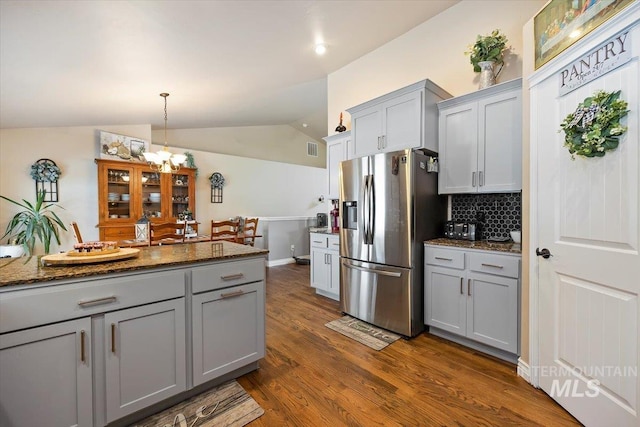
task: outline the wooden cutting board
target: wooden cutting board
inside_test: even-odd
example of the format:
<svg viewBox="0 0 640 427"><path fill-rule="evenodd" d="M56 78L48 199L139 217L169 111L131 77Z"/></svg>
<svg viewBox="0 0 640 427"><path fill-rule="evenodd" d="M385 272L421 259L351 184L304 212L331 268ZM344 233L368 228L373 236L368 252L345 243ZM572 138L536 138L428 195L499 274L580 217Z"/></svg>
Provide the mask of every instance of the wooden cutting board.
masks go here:
<svg viewBox="0 0 640 427"><path fill-rule="evenodd" d="M137 257L140 251L139 249L131 248L119 248L119 251L105 254L100 254L89 256L74 256L67 253L63 253L47 255L42 257L42 262L46 265L72 265L92 263L97 263L120 260Z"/></svg>

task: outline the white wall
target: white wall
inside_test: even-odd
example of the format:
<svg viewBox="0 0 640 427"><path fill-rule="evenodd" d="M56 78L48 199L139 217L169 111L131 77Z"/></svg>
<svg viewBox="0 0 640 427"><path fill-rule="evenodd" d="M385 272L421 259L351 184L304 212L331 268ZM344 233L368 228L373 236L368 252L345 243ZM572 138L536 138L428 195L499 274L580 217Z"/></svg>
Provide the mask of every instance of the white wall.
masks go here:
<svg viewBox="0 0 640 427"><path fill-rule="evenodd" d="M77 221L85 240L98 240L98 231L95 227L98 221L97 182L97 167L94 161L98 154L97 131L102 130L150 140L152 135L150 125L110 126L18 129L0 129L0 194L15 200L35 200L35 185L29 174L31 164L41 158L49 158L55 161L62 170L62 175L59 181L59 205L65 209L56 211L66 224ZM325 206L316 199L325 192L326 180L326 169L190 150L194 154L200 174L196 182L196 219L202 222L239 215L248 216L313 216ZM223 204L211 204L210 199L210 185L207 178L213 171L219 171L226 177ZM18 210L6 201L0 201L0 227L3 235L9 218ZM51 252L71 249L74 236L69 232L63 234L61 246L52 245ZM162 147L153 143L152 150L157 150ZM175 152L183 151L170 147Z"/></svg>
<svg viewBox="0 0 640 427"><path fill-rule="evenodd" d="M346 109L423 79L428 78L455 96L478 90L478 73L474 73L468 57L464 53L475 40L478 34L487 34L497 28L506 34L512 53L506 57L505 67L498 78L498 83L522 76L522 27L545 4L547 0L491 1L466 0L457 4L399 37L328 76L328 117L336 117ZM345 113L345 127L351 128L350 115ZM328 124L328 135L334 134L334 124Z"/></svg>
<svg viewBox="0 0 640 427"><path fill-rule="evenodd" d="M289 163L326 168L326 144L322 141L317 141L288 125L275 125L273 126L256 126L188 129L168 129L167 134L167 140L170 145L183 148L189 151L195 150ZM307 141L318 143L318 157L307 156ZM164 144L164 129L152 131L153 141L159 144Z"/></svg>

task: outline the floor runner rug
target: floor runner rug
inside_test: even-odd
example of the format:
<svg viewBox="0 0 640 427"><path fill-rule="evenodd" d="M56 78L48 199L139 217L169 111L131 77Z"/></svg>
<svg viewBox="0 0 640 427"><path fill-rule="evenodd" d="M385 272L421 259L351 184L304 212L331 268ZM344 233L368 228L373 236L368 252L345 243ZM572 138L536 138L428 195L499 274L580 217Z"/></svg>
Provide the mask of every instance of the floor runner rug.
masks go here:
<svg viewBox="0 0 640 427"><path fill-rule="evenodd" d="M232 380L177 404L163 411L146 418L132 425L139 427L183 427L239 427L244 426L264 414L264 410L246 392L236 381Z"/></svg>
<svg viewBox="0 0 640 427"><path fill-rule="evenodd" d="M345 316L341 318L325 324L325 326L348 337L357 341L375 350L381 350L390 344L401 338L401 336L374 326L350 316Z"/></svg>

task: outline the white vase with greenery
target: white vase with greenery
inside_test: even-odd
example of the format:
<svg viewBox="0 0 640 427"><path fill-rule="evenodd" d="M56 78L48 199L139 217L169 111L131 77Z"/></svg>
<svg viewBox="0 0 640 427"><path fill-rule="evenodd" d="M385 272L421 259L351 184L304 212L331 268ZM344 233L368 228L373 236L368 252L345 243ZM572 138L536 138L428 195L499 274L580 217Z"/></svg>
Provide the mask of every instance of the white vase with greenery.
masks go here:
<svg viewBox="0 0 640 427"><path fill-rule="evenodd" d="M470 55L470 62L473 66L474 71L481 73L480 78L480 87L481 89L495 84L496 80L504 65L504 52L509 49L505 46L508 41L506 36L500 33L500 30L496 29L486 36L478 35L474 44L469 46L465 54ZM495 71L496 66L500 67Z"/></svg>

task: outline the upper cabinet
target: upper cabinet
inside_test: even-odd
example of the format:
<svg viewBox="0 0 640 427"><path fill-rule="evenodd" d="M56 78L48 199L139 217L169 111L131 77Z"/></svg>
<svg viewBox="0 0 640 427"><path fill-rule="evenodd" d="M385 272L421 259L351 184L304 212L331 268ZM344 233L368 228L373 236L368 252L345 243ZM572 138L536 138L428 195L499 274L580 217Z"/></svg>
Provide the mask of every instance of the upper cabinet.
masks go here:
<svg viewBox="0 0 640 427"><path fill-rule="evenodd" d="M101 240L122 240L135 238L135 222L145 214L151 221L158 222L177 221L178 214L188 209L195 214L195 169L187 168L180 168L176 173L166 174L155 172L145 163L138 163L96 159L98 167L99 235Z"/></svg>
<svg viewBox="0 0 640 427"><path fill-rule="evenodd" d="M522 191L522 120L521 79L514 79L473 93L439 102L439 153L440 169L438 182L440 194L465 193L493 193Z"/></svg>
<svg viewBox="0 0 640 427"><path fill-rule="evenodd" d="M346 110L351 114L352 132L352 147L350 157L355 158L373 154L411 148L423 148L433 151L437 151L437 112L436 103L452 96L429 80L424 80Z"/></svg>
<svg viewBox="0 0 640 427"><path fill-rule="evenodd" d="M351 141L351 131L346 131L323 138L326 142L328 186L327 189L327 199L331 200L335 200L339 199L339 166L340 162L349 159L349 149Z"/></svg>

